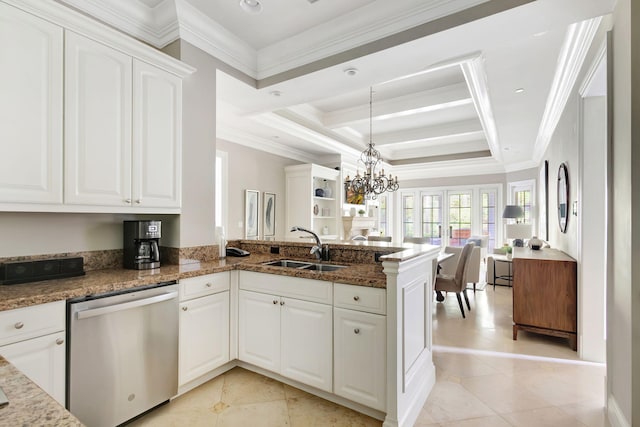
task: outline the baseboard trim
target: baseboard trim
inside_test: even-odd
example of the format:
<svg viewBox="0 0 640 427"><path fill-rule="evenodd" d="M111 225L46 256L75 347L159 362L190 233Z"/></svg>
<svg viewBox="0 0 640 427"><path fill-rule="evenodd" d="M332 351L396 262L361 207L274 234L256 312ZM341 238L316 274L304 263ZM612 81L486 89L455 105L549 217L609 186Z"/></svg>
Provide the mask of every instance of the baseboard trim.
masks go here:
<svg viewBox="0 0 640 427"><path fill-rule="evenodd" d="M626 419L619 406L614 396L609 395L607 402L607 416L610 423L612 427L631 427L630 422Z"/></svg>

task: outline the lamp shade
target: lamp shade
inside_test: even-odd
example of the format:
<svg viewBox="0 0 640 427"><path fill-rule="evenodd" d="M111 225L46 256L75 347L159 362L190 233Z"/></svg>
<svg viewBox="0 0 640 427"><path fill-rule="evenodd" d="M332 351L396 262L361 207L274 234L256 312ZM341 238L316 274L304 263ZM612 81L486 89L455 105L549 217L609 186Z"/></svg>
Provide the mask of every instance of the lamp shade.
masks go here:
<svg viewBox="0 0 640 427"><path fill-rule="evenodd" d="M530 238L532 233L530 224L506 224L506 238L511 239L526 239Z"/></svg>
<svg viewBox="0 0 640 427"><path fill-rule="evenodd" d="M506 205L503 212L502 217L506 219L515 219L522 218L524 215L524 211L522 207L517 205Z"/></svg>

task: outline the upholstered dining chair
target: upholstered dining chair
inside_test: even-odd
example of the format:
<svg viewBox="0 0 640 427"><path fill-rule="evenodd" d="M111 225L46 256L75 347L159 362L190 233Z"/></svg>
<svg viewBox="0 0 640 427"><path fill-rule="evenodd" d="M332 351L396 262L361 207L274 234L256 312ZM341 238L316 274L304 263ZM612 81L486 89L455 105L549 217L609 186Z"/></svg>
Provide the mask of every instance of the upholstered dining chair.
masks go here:
<svg viewBox="0 0 640 427"><path fill-rule="evenodd" d="M425 244L431 243L430 242L430 238L428 237L404 237L403 242L406 243Z"/></svg>
<svg viewBox="0 0 640 427"><path fill-rule="evenodd" d="M391 242L392 240L392 236L373 236L369 235L371 236L367 236L367 240L370 241L374 241Z"/></svg>
<svg viewBox="0 0 640 427"><path fill-rule="evenodd" d="M455 292L462 315L463 318L466 318L462 301L461 294L463 294L465 299L468 310L470 311L470 305L466 290L467 283L465 275L466 275L466 268L475 244L471 242L464 246L458 260L455 275L439 274L436 276L435 287L435 291L446 292Z"/></svg>

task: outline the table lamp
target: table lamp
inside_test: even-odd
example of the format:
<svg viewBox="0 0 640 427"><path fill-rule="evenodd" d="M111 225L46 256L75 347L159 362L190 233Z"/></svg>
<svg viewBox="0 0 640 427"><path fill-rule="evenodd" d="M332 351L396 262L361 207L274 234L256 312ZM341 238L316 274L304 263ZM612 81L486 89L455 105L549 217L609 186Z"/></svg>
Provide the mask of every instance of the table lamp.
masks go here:
<svg viewBox="0 0 640 427"><path fill-rule="evenodd" d="M524 247L523 243L524 239L531 237L531 224L506 224L506 237L509 239L514 239L513 247Z"/></svg>

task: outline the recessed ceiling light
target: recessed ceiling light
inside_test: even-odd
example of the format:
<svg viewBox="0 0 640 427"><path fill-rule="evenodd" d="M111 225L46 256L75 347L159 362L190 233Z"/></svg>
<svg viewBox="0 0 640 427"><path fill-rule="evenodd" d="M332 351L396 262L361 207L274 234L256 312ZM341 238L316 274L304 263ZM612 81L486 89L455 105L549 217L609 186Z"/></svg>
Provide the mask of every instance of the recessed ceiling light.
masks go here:
<svg viewBox="0 0 640 427"><path fill-rule="evenodd" d="M275 90L270 92L269 93L269 94L275 97L280 97L282 94L283 93L277 90Z"/></svg>
<svg viewBox="0 0 640 427"><path fill-rule="evenodd" d="M352 67L344 70L344 73L348 76L353 76L357 75L359 71L357 68Z"/></svg>
<svg viewBox="0 0 640 427"><path fill-rule="evenodd" d="M515 88L515 93L519 94L524 92L526 90L523 88L517 88L516 90Z"/></svg>
<svg viewBox="0 0 640 427"><path fill-rule="evenodd" d="M257 14L261 12L262 10L262 5L260 1L258 0L240 0L239 6L246 12L252 14Z"/></svg>
<svg viewBox="0 0 640 427"><path fill-rule="evenodd" d="M510 147L505 147L504 146L503 151L509 151L510 149Z"/></svg>
<svg viewBox="0 0 640 427"><path fill-rule="evenodd" d="M540 37L546 34L548 32L546 31L543 31L533 34L533 37Z"/></svg>

